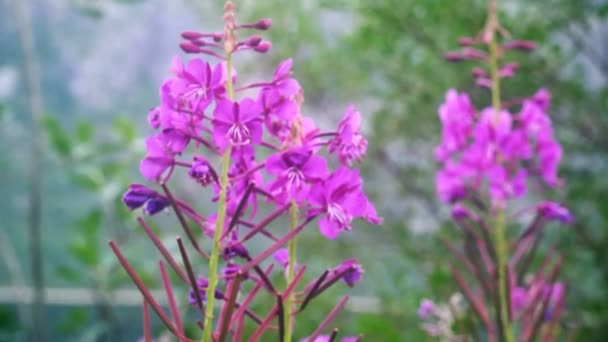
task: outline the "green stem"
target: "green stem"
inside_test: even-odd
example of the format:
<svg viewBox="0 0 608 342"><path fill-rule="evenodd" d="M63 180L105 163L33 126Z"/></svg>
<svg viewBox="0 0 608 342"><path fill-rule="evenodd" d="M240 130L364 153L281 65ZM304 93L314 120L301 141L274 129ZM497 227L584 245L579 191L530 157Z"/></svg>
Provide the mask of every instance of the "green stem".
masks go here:
<svg viewBox="0 0 608 342"><path fill-rule="evenodd" d="M286 322L285 335L283 340L286 342L291 342L293 332L294 318L292 314L295 301L294 295L295 291L292 291L290 295L287 298L287 302L285 312L285 317L284 321ZM289 261L287 273L287 286L289 286L295 277L296 257L296 240L295 236L288 242L288 247ZM296 202L292 201L290 209L290 227L292 230L298 228L298 207Z"/></svg>
<svg viewBox="0 0 608 342"><path fill-rule="evenodd" d="M494 238L496 246L497 255L497 259L496 263L499 300L500 308L498 316L504 332L504 340L507 342L515 342L514 335L508 315L510 301L508 297L507 279L505 274L508 255L508 243L506 237L506 217L503 209L499 207L496 217L494 231ZM499 125L501 107L500 96L500 81L498 75L498 48L495 36L495 29L498 24L496 13L496 3L494 2L490 10L495 12L490 14L492 23L489 28L492 32L489 44L490 54L490 69L492 85L491 89L492 103L494 111L494 121L495 125Z"/></svg>
<svg viewBox="0 0 608 342"><path fill-rule="evenodd" d="M212 342L212 329L214 306L214 296L218 281L218 270L219 256L221 251L220 240L223 230L226 214L226 202L228 182L228 174L230 163L231 145L224 152L221 163L220 188L220 192L216 225L214 233L212 249L209 260L209 275L208 284L206 290L206 303L204 325L202 342ZM229 99L233 99L232 68L232 53L227 53L227 77L226 90Z"/></svg>

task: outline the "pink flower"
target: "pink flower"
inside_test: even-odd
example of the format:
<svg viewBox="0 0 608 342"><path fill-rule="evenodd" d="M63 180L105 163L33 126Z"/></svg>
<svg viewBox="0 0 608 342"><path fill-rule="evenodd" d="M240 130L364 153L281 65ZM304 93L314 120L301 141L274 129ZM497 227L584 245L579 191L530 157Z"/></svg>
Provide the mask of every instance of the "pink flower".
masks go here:
<svg viewBox="0 0 608 342"><path fill-rule="evenodd" d="M368 143L367 141L360 132L361 126L361 115L352 104L347 109L343 117L338 126L338 130L336 136L329 143L328 149L330 154L336 152L339 160L343 165L350 166L352 165L352 159L361 162L366 152Z"/></svg>
<svg viewBox="0 0 608 342"><path fill-rule="evenodd" d="M239 147L244 145L255 144L259 144L262 139L262 127L260 115L262 110L258 104L253 100L249 98L245 98L239 102L233 102L229 100L222 100L218 102L214 111L213 124L213 139L215 143L223 149L230 145Z"/></svg>

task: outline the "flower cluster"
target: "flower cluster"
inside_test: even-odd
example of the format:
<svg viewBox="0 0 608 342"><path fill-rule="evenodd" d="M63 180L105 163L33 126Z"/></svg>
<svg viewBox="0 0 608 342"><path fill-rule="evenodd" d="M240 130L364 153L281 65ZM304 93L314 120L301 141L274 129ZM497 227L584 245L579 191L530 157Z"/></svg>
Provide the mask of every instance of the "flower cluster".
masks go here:
<svg viewBox="0 0 608 342"><path fill-rule="evenodd" d="M320 217L319 226L321 233L332 240L342 232L351 230L353 218L361 218L376 224L380 222L375 210L363 191L363 182L357 170L352 168L352 160L361 161L367 148L367 141L361 133L361 115L351 104L334 131L323 131L317 127L312 119L301 114L303 93L298 81L291 76L292 60L288 59L278 65L271 80L245 85L236 89L236 93L258 90L257 96L231 100L226 95L226 63L222 62L212 65L197 57L184 64L177 57L172 64L173 77L165 80L160 89L160 105L151 110L147 120L157 132L146 139L146 156L140 164L140 172L149 181L164 184L174 175L175 169L183 168L193 181L205 187L210 185L217 199L220 191L217 167L198 150L205 148L210 156L220 154L230 147L231 165L229 173L228 198L229 215L233 215L249 185L253 184L252 197L244 203L241 212L251 211L250 219L256 217L258 202L262 199L278 208L295 201L300 209L305 210L309 218ZM327 157L320 154L326 146L329 155L336 155L339 166L331 171ZM191 160L183 159L190 147L195 151ZM136 194L132 191L125 193L125 202Z"/></svg>
<svg viewBox="0 0 608 342"><path fill-rule="evenodd" d="M357 218L376 224L382 223L363 189L363 181L353 162L363 161L368 143L361 131L362 116L353 105L349 106L334 130L321 130L311 117L303 115L304 93L299 83L293 76L291 59L279 62L271 78L241 85L233 65L234 55L242 52L267 53L272 45L256 34L239 41L236 34L245 30L266 30L272 25L269 18L250 24L237 24L233 3L228 2L224 9L224 32L183 32L180 46L185 53L211 56L217 63L198 57L185 61L175 57L171 65L171 76L162 83L159 91L160 103L148 113L148 123L156 132L146 139L146 155L140 165L140 172L145 179L161 188L161 192L140 184L132 185L123 197L124 204L132 210L144 207L144 214L153 215L171 207L197 255L209 260L209 273L199 277L194 273L187 249L178 237L183 266L176 262L141 216L137 219L179 277L190 287L188 302L200 310L205 320L201 325L204 341L223 341L229 333L240 341L245 317L249 317L258 326L251 340L256 340L269 329L270 321L276 320L282 340L291 341L295 315L305 309L312 300L338 281L352 288L362 278L363 268L355 259L349 259L317 276L302 290L297 289L307 266L296 262L294 237L316 219L322 235L331 240L352 229ZM146 299L172 333L181 340L187 340L176 308L171 306L172 321L159 306L112 241L112 248ZM168 186L175 178L189 183L195 194L206 190L218 205L217 213L202 215L193 205L174 196ZM262 288L277 298L277 303L263 320L248 306ZM288 287L280 291L270 276L274 265L263 264L272 254L284 272ZM349 299L345 295L310 338L321 341L326 335L320 335ZM258 255L250 254L247 242L258 236L266 239L270 245ZM195 224L213 243L210 254L202 249L190 224ZM212 334L213 302L216 298L223 303L219 321ZM161 261L161 271L169 302L173 303L171 286ZM240 284L246 281L255 284L242 303L238 301L244 290ZM271 228L283 215L289 218L289 229ZM221 271L217 269L220 257L226 262Z"/></svg>
<svg viewBox="0 0 608 342"><path fill-rule="evenodd" d="M550 117L547 113L550 101L550 93L542 88L530 98L523 100L519 113L512 113L505 109L497 113L491 107L476 111L467 94L451 90L447 92L446 99L439 109L439 115L442 126L442 142L435 150L436 159L443 164L443 168L437 175L437 188L439 196L443 201L452 203L478 192L485 186L494 205L504 205L509 199L521 197L526 193L526 181L530 174L539 175L548 186L556 186L560 184L557 171L562 152L560 145L554 138Z"/></svg>
<svg viewBox="0 0 608 342"><path fill-rule="evenodd" d="M551 95L546 89L540 89L532 96L504 102L500 97L500 80L515 76L519 64L500 60L509 50L532 51L537 44L528 41L514 40L498 45L498 34L505 32L498 22L496 2L490 1L487 24L477 37L460 39L461 51L447 53L446 58L450 61L476 60L487 63L488 69L476 66L472 71L477 86L490 91L491 106L477 108L467 93L450 89L438 111L442 129L441 141L435 150L435 157L441 166L436 175L436 187L439 198L452 206L452 218L464 235L463 247L459 248L449 240L443 240L444 244L454 258L451 267L451 272L471 310L477 317L490 341L533 341L542 330L541 340L551 340L564 303L565 285L556 279L561 268L562 258L558 253L539 253L544 228L551 220L566 224L574 221L573 216L567 208L555 202L544 201L514 213L509 213L513 201L526 195L531 177L550 187L557 187L563 183L558 176L558 168L562 155L562 148L555 138L549 111ZM444 336L450 330L435 322L439 311L433 302L426 300L421 303L419 315L426 322L424 327L429 333ZM533 212L531 222L517 234L506 231L524 215ZM531 274L527 273L538 256L542 256L541 267ZM487 51L475 46L487 46ZM524 284L524 278L532 280Z"/></svg>

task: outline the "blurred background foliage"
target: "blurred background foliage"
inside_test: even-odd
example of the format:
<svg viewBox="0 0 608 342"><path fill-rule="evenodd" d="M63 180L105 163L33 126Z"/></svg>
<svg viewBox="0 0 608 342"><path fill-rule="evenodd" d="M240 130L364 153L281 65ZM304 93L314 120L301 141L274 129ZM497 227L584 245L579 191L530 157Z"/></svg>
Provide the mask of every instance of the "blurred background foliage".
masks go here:
<svg viewBox="0 0 608 342"><path fill-rule="evenodd" d="M305 112L327 126L338 121L348 103L354 102L364 115L370 147L363 166L367 189L385 220L383 227L358 226L354 232L330 244L312 231L302 238L299 258L319 271L353 255L366 267L365 282L350 293L379 299L379 307L358 307L340 317L338 325L345 334L363 334L371 341L426 340L416 313L421 297L444 301L457 290L448 273L448 256L438 242L439 237L458 238L435 194L433 149L440 137L436 110L448 88L471 91L475 104L487 103L488 94L474 88L470 65L445 63L443 53L457 48L457 38L476 35L485 21L486 2L481 0L342 0L268 1L236 0L241 22L273 17L273 28L263 34L273 42L273 50L266 56L237 60L241 80L269 76L278 61L293 56L295 74L305 90ZM140 333L140 311L117 304L112 294L117 288L134 288L107 248L106 240L117 239L148 284L157 285L157 254L118 199L129 183L142 181L137 171L148 129L144 116L157 102L157 87L168 74L170 57L178 53L179 32L186 30L217 30L220 26L221 2L197 0L30 0L45 107L44 134L42 229L46 287L88 287L96 293L92 307L47 306L50 340L97 341L134 341ZM542 86L553 92L552 116L566 155L560 171L566 185L550 193L539 187L537 193L569 204L578 219L572 227L550 227L546 249L553 242L566 255L563 278L570 284L563 333L581 341L602 340L608 325L608 139L608 21L608 2L597 0L502 0L500 21L514 37L539 42L539 48L530 55L511 54L521 65L516 77L503 82L503 98L529 96ZM20 51L13 11L15 0L5 0L0 2L0 168L2 172L0 204L0 287L30 285L27 226L27 150L32 140ZM25 340L31 327L26 305L4 304L0 305L0 340ZM336 298L329 293L299 323L295 336L305 336L331 307ZM153 227L170 239L179 232L168 218ZM181 196L193 196L184 185L174 184Z"/></svg>

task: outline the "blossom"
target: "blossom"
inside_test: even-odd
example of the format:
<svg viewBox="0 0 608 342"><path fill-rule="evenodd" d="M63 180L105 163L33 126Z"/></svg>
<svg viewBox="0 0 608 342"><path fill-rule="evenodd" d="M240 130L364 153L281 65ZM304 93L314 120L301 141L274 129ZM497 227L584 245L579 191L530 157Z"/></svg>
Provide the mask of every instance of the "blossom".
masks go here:
<svg viewBox="0 0 608 342"><path fill-rule="evenodd" d="M166 170L174 165L174 156L177 152L174 152L173 143L166 135L161 133L159 134L153 135L146 139L146 146L147 156L140 162L140 171L147 180L155 182L159 182L161 177L165 172Z"/></svg>
<svg viewBox="0 0 608 342"><path fill-rule="evenodd" d="M340 121L336 135L329 143L328 147L329 153L336 153L340 162L344 165L351 166L352 164L352 160L362 161L367 149L368 142L367 141L360 132L361 126L361 115L352 104L347 109L341 121Z"/></svg>
<svg viewBox="0 0 608 342"><path fill-rule="evenodd" d="M455 152L464 146L468 142L473 125L473 121L474 109L468 96L465 92L460 94L455 90L451 89L447 92L445 102L439 108L439 116L442 126L442 141L435 151L436 160L443 161L451 156Z"/></svg>
<svg viewBox="0 0 608 342"><path fill-rule="evenodd" d="M203 305L206 301L206 291L208 284L208 280L204 277L199 277L196 282L196 287L199 293ZM188 302L192 305L198 305L197 297L193 289L189 289ZM214 296L217 299L224 299L223 295L220 291L216 290Z"/></svg>
<svg viewBox="0 0 608 342"><path fill-rule="evenodd" d="M224 71L225 66L221 62L212 69L211 65L198 57L189 61L185 67L179 65L179 60L175 61L173 68L177 76L171 84L171 93L178 99L180 108L184 108L190 110L194 113L199 113L205 110L214 98L222 98L225 92L224 85L225 80Z"/></svg>
<svg viewBox="0 0 608 342"><path fill-rule="evenodd" d="M192 165L188 173L190 177L200 184L205 186L213 182L218 183L218 178L217 174L211 165L204 157L200 156L194 156Z"/></svg>
<svg viewBox="0 0 608 342"><path fill-rule="evenodd" d="M430 318L433 313L435 309L435 305L434 302L428 299L423 299L419 307L418 312L418 316L422 319L426 319Z"/></svg>
<svg viewBox="0 0 608 342"><path fill-rule="evenodd" d="M352 230L352 221L354 218L361 217L373 223L379 223L380 219L376 215L373 206L362 191L362 181L357 170L352 170L342 166L335 171L324 181L313 185L309 194L309 201L315 208L309 211L309 216L313 216L319 213L323 215L319 222L320 232L329 239L334 239L344 230L348 231Z"/></svg>
<svg viewBox="0 0 608 342"><path fill-rule="evenodd" d="M261 107L253 100L249 98L245 98L239 102L233 102L229 100L222 100L218 102L214 111L213 122L213 139L216 144L222 148L225 148L230 145L239 147L244 145L255 144L259 144L262 139L262 127L260 115L262 111Z"/></svg>
<svg viewBox="0 0 608 342"><path fill-rule="evenodd" d="M562 223L572 223L574 219L572 215L569 210L565 207L557 203L548 201L544 201L537 206L538 213L544 218L548 220L553 220L558 221Z"/></svg>
<svg viewBox="0 0 608 342"><path fill-rule="evenodd" d="M298 199L303 198L308 190L310 184L321 181L327 177L329 173L325 159L319 156L313 154L312 149L305 147L294 147L284 152L269 156L266 163L266 169L268 173L275 176L276 180L268 186L273 195L282 195L286 193L290 197Z"/></svg>
<svg viewBox="0 0 608 342"><path fill-rule="evenodd" d="M343 273L341 279L347 286L352 288L357 283L361 280L364 272L363 267L357 263L355 259L348 259L343 262L337 267L334 270L335 273Z"/></svg>
<svg viewBox="0 0 608 342"><path fill-rule="evenodd" d="M167 198L164 197L154 190L150 189L143 185L137 184L131 184L128 191L122 197L123 202L129 209L134 210L144 206L143 212L148 215L153 215L167 208L170 204Z"/></svg>

